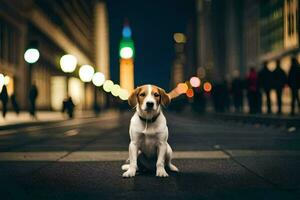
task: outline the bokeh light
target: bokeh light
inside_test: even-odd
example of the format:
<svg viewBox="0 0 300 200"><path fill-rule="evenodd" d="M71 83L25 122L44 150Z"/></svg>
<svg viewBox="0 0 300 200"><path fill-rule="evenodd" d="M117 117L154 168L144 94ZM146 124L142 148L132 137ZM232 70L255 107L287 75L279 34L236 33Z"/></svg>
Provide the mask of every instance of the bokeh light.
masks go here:
<svg viewBox="0 0 300 200"><path fill-rule="evenodd" d="M191 98L195 95L194 94L193 88L192 90L191 88L187 90L186 93L187 97Z"/></svg>
<svg viewBox="0 0 300 200"><path fill-rule="evenodd" d="M88 65L82 65L79 70L79 75L80 79L84 82L90 82L92 80L94 73L94 68L92 66Z"/></svg>
<svg viewBox="0 0 300 200"><path fill-rule="evenodd" d="M123 47L120 51L120 57L124 59L128 59L133 57L133 49L130 47Z"/></svg>
<svg viewBox="0 0 300 200"><path fill-rule="evenodd" d="M95 86L99 87L104 84L105 80L105 76L104 74L100 72L96 72L93 76L92 81Z"/></svg>
<svg viewBox="0 0 300 200"><path fill-rule="evenodd" d="M200 79L197 77L191 77L190 79L190 83L192 87L199 87L201 83Z"/></svg>
<svg viewBox="0 0 300 200"><path fill-rule="evenodd" d="M212 84L209 82L205 82L203 86L204 91L207 92L211 92L212 88Z"/></svg>
<svg viewBox="0 0 300 200"><path fill-rule="evenodd" d="M125 89L120 89L120 93L119 96L121 100L127 100L129 96L129 92Z"/></svg>
<svg viewBox="0 0 300 200"><path fill-rule="evenodd" d="M0 74L0 86L2 89L2 85L3 86L5 82L5 78L3 74Z"/></svg>
<svg viewBox="0 0 300 200"><path fill-rule="evenodd" d="M40 56L40 54L38 50L34 48L30 48L29 50L28 48L24 54L24 58L26 62L32 64L38 61L38 60Z"/></svg>
<svg viewBox="0 0 300 200"><path fill-rule="evenodd" d="M126 38L130 38L132 33L130 27L129 26L125 26L122 31L122 36Z"/></svg>
<svg viewBox="0 0 300 200"><path fill-rule="evenodd" d="M114 85L113 81L109 80L106 80L103 85L103 87L104 91L109 92L111 91Z"/></svg>
<svg viewBox="0 0 300 200"><path fill-rule="evenodd" d="M175 33L173 36L174 39L176 43L185 43L186 41L186 36L182 33Z"/></svg>
<svg viewBox="0 0 300 200"><path fill-rule="evenodd" d="M77 64L77 60L75 56L68 54L63 56L62 56L60 60L60 65L63 72L68 73L72 73L76 68Z"/></svg>
<svg viewBox="0 0 300 200"><path fill-rule="evenodd" d="M111 91L112 95L116 97L119 96L121 88L120 87L118 84L114 84L112 87Z"/></svg>
<svg viewBox="0 0 300 200"><path fill-rule="evenodd" d="M176 91L177 93L182 94L186 93L188 89L188 85L185 83L179 83L177 86Z"/></svg>
<svg viewBox="0 0 300 200"><path fill-rule="evenodd" d="M8 85L10 81L10 77L6 75L5 77L4 75L4 85Z"/></svg>

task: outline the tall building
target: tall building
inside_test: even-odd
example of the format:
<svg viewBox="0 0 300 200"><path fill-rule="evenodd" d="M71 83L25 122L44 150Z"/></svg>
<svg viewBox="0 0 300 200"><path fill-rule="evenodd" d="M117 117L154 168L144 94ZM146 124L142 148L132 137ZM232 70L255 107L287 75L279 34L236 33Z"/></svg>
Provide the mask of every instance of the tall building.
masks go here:
<svg viewBox="0 0 300 200"><path fill-rule="evenodd" d="M135 53L134 42L132 39L132 32L128 22L125 22L122 32L122 38L120 42L119 52L120 56L120 86L130 92L133 91L134 87L134 57Z"/></svg>
<svg viewBox="0 0 300 200"><path fill-rule="evenodd" d="M94 36L99 35L100 40L108 40L106 35L95 31L95 26L98 25L103 29L106 25L105 14L99 16L95 19L94 12L96 7L105 13L105 6L103 6L103 1L87 1L83 0L71 1L57 0L53 1L47 0L26 0L22 1L12 0L1 0L0 5L0 73L11 78L8 82L9 94L15 93L21 109L28 109L28 95L30 86L33 82L37 85L39 93L37 104L37 109L60 109L62 100L68 95L72 96L77 108L92 108L93 96L93 86L91 83L85 84L79 80L78 69L80 65L87 64L94 66L98 66L98 60L103 60L107 63L108 55L104 53L95 54L95 49L106 52L105 48L99 48L95 46L94 40ZM78 63L77 68L73 73L69 74L62 72L59 61L63 54L73 54L77 59ZM33 65L31 71L29 66L24 60L24 52L34 40L37 43L40 54L39 60Z"/></svg>
<svg viewBox="0 0 300 200"><path fill-rule="evenodd" d="M96 70L103 73L108 80L110 77L110 73L109 64L110 66L109 57L109 42L108 17L106 5L104 1L102 1L98 0L95 5L95 12L94 10L95 15L94 19L95 21L95 36L94 34L95 42L95 58Z"/></svg>
<svg viewBox="0 0 300 200"><path fill-rule="evenodd" d="M203 0L198 0L196 6L197 17L196 18L196 23L197 45L197 60L198 76L201 75L201 71L206 73L207 76L210 77L212 76L212 71L213 67L215 64L213 50L213 32L212 27L213 29L212 22L212 3L211 1Z"/></svg>

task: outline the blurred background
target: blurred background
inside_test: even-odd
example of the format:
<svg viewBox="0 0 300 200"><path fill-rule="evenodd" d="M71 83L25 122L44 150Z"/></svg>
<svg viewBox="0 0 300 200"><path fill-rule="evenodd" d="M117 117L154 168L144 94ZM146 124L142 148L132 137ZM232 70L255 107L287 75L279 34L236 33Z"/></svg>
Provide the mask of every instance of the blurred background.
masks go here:
<svg viewBox="0 0 300 200"><path fill-rule="evenodd" d="M143 84L155 84L169 91L175 88L177 93L182 94L169 107L175 111L220 112L292 114L299 112L299 29L298 0L184 0L144 1L132 0L126 1L84 0L0 0L0 85L3 117L7 111L29 111L33 118L36 110L55 111L65 111L72 114L74 109L78 111L93 110L98 113L107 108L127 108L126 101L130 93L136 87Z"/></svg>

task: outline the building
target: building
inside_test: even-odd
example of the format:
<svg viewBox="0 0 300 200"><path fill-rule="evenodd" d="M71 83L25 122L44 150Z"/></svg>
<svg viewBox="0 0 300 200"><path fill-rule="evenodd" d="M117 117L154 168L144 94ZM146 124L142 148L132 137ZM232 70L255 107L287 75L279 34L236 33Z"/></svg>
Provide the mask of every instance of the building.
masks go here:
<svg viewBox="0 0 300 200"><path fill-rule="evenodd" d="M298 13L299 5L299 0L230 0L226 1L218 0L197 0L197 15L197 62L198 67L203 72L211 71L208 77L217 82L221 79L230 79L234 71L238 70L241 76L245 77L250 67L254 67L259 71L263 62L267 62L270 70L274 70L276 61L280 61L282 68L287 74L290 68L291 60L291 56L297 56L300 62L299 45L299 17ZM283 95L283 112L288 112L290 101L290 93L289 88L285 87ZM271 96L274 105L276 97L274 92ZM273 105L273 111L277 110Z"/></svg>
<svg viewBox="0 0 300 200"><path fill-rule="evenodd" d="M10 77L8 85L9 93L15 93L22 109L27 109L28 105L28 95L30 86L33 82L37 85L39 92L39 96L37 100L37 109L56 110L60 109L62 101L67 95L71 95L78 109L91 109L94 99L94 86L89 83L84 84L78 77L78 69L80 65L87 64L94 66L97 70L101 70L109 76L109 65L107 23L107 18L106 9L104 1L87 1L81 0L75 1L51 0L38 0L34 1L30 0L19 1L15 0L4 0L0 2L0 50L0 73L4 74ZM71 54L75 56L78 62L77 68L74 73L69 74L63 73L60 68L59 60L63 54ZM31 71L23 56L25 51L33 41L38 44L38 48L40 55L38 62L33 65Z"/></svg>
<svg viewBox="0 0 300 200"><path fill-rule="evenodd" d="M122 32L122 38L120 42L120 46L119 50L120 56L120 84L121 88L123 88L130 92L134 90L134 59L135 53L134 42L132 39L132 32L128 22L125 22Z"/></svg>
<svg viewBox="0 0 300 200"><path fill-rule="evenodd" d="M206 78L217 82L226 79L230 79L233 71L237 70L244 73L243 44L241 43L242 39L243 29L242 25L243 1L235 0L221 1L223 0L197 0L196 9L197 14L196 18L197 40L197 56L198 76L201 78Z"/></svg>
<svg viewBox="0 0 300 200"><path fill-rule="evenodd" d="M186 43L186 37L184 33L175 33L173 37L174 41L174 44L175 56L171 70L171 77L170 84L170 88L174 88L178 85L177 84L185 81L186 61L186 53L185 49Z"/></svg>

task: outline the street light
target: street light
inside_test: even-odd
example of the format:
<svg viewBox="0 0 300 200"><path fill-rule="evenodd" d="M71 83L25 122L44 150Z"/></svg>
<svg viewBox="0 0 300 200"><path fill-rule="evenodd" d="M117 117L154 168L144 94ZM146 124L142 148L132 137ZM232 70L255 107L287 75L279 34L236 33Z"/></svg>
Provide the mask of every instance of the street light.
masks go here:
<svg viewBox="0 0 300 200"><path fill-rule="evenodd" d="M114 85L113 81L109 80L106 80L103 85L103 87L104 91L109 92L113 89L112 88Z"/></svg>
<svg viewBox="0 0 300 200"><path fill-rule="evenodd" d="M24 58L27 63L32 64L36 63L38 60L40 56L40 54L38 50L39 49L34 48L30 48L26 50L24 54Z"/></svg>
<svg viewBox="0 0 300 200"><path fill-rule="evenodd" d="M94 68L92 66L88 65L82 65L79 70L79 75L80 79L84 82L90 82L92 80L94 73Z"/></svg>
<svg viewBox="0 0 300 200"><path fill-rule="evenodd" d="M60 60L60 65L63 72L68 73L72 73L76 68L77 64L77 60L75 56L69 54L65 54L67 55L62 56Z"/></svg>
<svg viewBox="0 0 300 200"><path fill-rule="evenodd" d="M129 94L127 90L125 89L120 89L120 93L119 96L121 100L127 100L129 96Z"/></svg>
<svg viewBox="0 0 300 200"><path fill-rule="evenodd" d="M104 84L105 79L105 75L104 74L100 72L96 72L93 76L92 81L95 86L99 87Z"/></svg>
<svg viewBox="0 0 300 200"><path fill-rule="evenodd" d="M114 84L112 87L111 91L112 95L116 97L120 95L120 91L121 89L119 85L118 84Z"/></svg>

